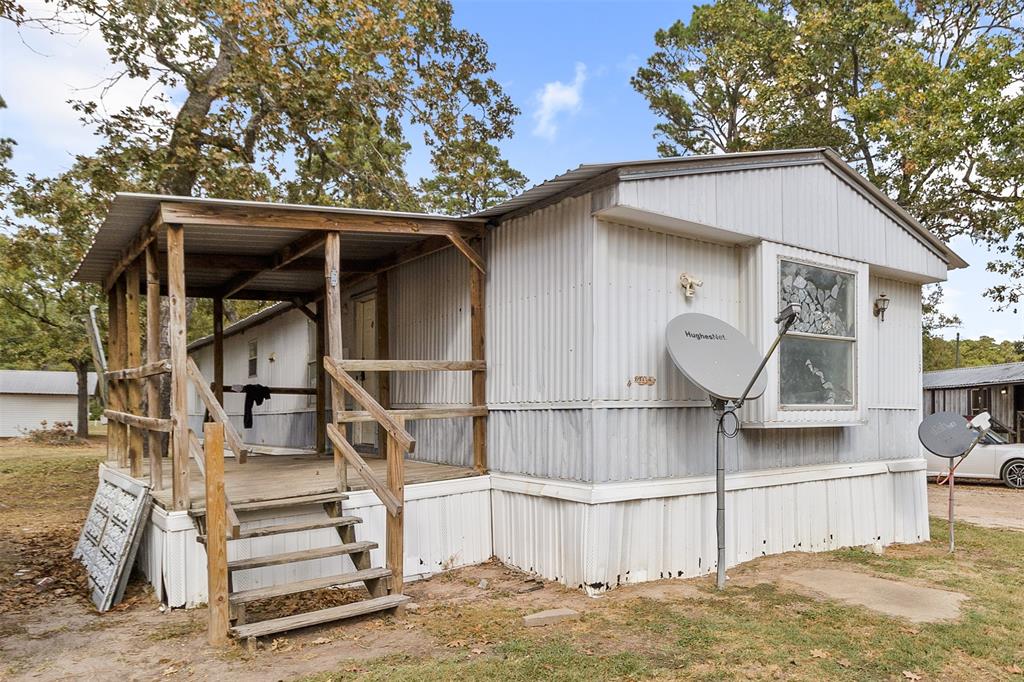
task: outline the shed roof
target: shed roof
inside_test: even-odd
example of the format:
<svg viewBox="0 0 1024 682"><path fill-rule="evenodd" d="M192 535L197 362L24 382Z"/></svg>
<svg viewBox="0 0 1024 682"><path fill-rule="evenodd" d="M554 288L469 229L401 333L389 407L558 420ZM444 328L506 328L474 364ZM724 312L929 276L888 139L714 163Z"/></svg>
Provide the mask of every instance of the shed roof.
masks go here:
<svg viewBox="0 0 1024 682"><path fill-rule="evenodd" d="M65 371L19 370L0 370L0 394L64 395L77 395L77 378L75 372ZM93 372L88 372L88 390L91 395L96 389L97 374Z"/></svg>
<svg viewBox="0 0 1024 682"><path fill-rule="evenodd" d="M649 176L649 171L657 171L666 175L699 172L726 172L756 168L767 168L788 166L800 161L815 161L826 164L859 189L867 199L894 214L912 233L916 234L948 263L949 269L966 268L966 262L899 205L848 164L832 148L813 148L674 157L581 165L533 187L517 196L495 206L475 214L471 217L499 220L512 213L554 200L589 181L595 181L605 174L612 176L609 180L629 180L633 176Z"/></svg>
<svg viewBox="0 0 1024 682"><path fill-rule="evenodd" d="M982 366L957 368L953 369L932 371L923 373L923 388L928 389L935 389L1004 384L1024 383L1024 362L1016 362Z"/></svg>

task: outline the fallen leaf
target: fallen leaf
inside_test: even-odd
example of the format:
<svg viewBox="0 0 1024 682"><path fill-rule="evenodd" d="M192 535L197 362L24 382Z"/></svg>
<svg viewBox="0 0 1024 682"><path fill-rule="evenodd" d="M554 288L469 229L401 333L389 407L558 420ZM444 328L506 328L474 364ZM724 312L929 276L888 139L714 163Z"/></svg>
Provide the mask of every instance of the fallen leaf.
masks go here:
<svg viewBox="0 0 1024 682"><path fill-rule="evenodd" d="M826 659L830 657L829 652L822 650L818 649L814 649L810 651L812 658L821 659Z"/></svg>
<svg viewBox="0 0 1024 682"><path fill-rule="evenodd" d="M902 674L905 679L913 681L921 680L922 679L920 675L915 673L911 671L903 671Z"/></svg>
<svg viewBox="0 0 1024 682"><path fill-rule="evenodd" d="M327 644L332 642L333 640L329 638L325 637L319 637L311 642L311 644L316 645Z"/></svg>
<svg viewBox="0 0 1024 682"><path fill-rule="evenodd" d="M1018 664L1014 664L1006 667L1007 671L1012 674L1020 675L1024 674L1024 668L1021 668Z"/></svg>
<svg viewBox="0 0 1024 682"><path fill-rule="evenodd" d="M478 655L485 653L483 649L475 648L477 649L472 649L472 653Z"/></svg>
<svg viewBox="0 0 1024 682"><path fill-rule="evenodd" d="M445 644L446 648L457 648L462 647L466 645L466 640L453 640Z"/></svg>
<svg viewBox="0 0 1024 682"><path fill-rule="evenodd" d="M852 664L849 660L844 658L836 659L836 663L840 666L844 668L849 668Z"/></svg>

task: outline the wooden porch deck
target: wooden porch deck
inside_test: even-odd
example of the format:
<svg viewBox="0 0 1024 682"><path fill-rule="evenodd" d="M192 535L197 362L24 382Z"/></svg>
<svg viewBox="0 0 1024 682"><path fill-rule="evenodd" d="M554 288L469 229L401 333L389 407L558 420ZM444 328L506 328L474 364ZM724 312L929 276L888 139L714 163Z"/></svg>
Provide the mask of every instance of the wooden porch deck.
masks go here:
<svg viewBox="0 0 1024 682"><path fill-rule="evenodd" d="M317 455L275 456L251 456L245 464L240 464L232 458L225 458L224 477L228 499L234 504L334 492L336 483L332 456ZM406 459L404 469L406 485L428 482L457 479L479 475L473 468L422 462ZM190 460L191 469L189 491L193 506L202 506L205 495L204 480L194 461ZM365 460L378 480L386 480L387 459L367 456ZM155 503L166 509L172 508L172 492L170 486L152 493ZM356 470L349 464L348 479L351 490L366 490L367 486ZM130 475L128 467L117 467L123 474ZM147 461L142 468L144 472L151 471ZM148 481L148 474L139 478Z"/></svg>

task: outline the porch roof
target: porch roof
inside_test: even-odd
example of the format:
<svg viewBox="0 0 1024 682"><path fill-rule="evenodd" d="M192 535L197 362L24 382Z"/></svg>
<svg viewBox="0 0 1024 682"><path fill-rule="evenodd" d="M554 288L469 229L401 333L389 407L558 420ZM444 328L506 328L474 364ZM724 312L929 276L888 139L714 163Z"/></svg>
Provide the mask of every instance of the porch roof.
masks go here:
<svg viewBox="0 0 1024 682"><path fill-rule="evenodd" d="M99 283L108 288L124 268L144 252L144 242L155 240L158 246L161 287L166 288L166 224L184 226L186 292L188 296L288 300L321 291L323 284L324 233L334 230L341 232L342 276L353 277L370 275L419 256L452 246L455 239L468 239L479 233L485 220L415 213L146 194L119 193L75 275L75 281Z"/></svg>

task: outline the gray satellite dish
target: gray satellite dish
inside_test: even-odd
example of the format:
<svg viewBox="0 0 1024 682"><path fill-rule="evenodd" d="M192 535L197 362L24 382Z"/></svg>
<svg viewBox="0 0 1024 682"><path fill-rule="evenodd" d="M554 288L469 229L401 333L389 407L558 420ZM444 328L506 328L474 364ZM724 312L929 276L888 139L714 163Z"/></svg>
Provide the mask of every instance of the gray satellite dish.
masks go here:
<svg viewBox="0 0 1024 682"><path fill-rule="evenodd" d="M930 452L941 457L952 458L958 457L966 453L972 446L979 435L964 417L954 412L937 412L925 418L919 426L918 433L919 439L923 446Z"/></svg>
<svg viewBox="0 0 1024 682"><path fill-rule="evenodd" d="M742 333L727 323L716 318L701 313L686 313L671 319L666 329L666 345L674 363L687 379L715 398L734 401L741 398L751 379L760 370L759 363L761 359L753 346ZM759 372L746 398L753 399L763 394L766 388L766 375Z"/></svg>

